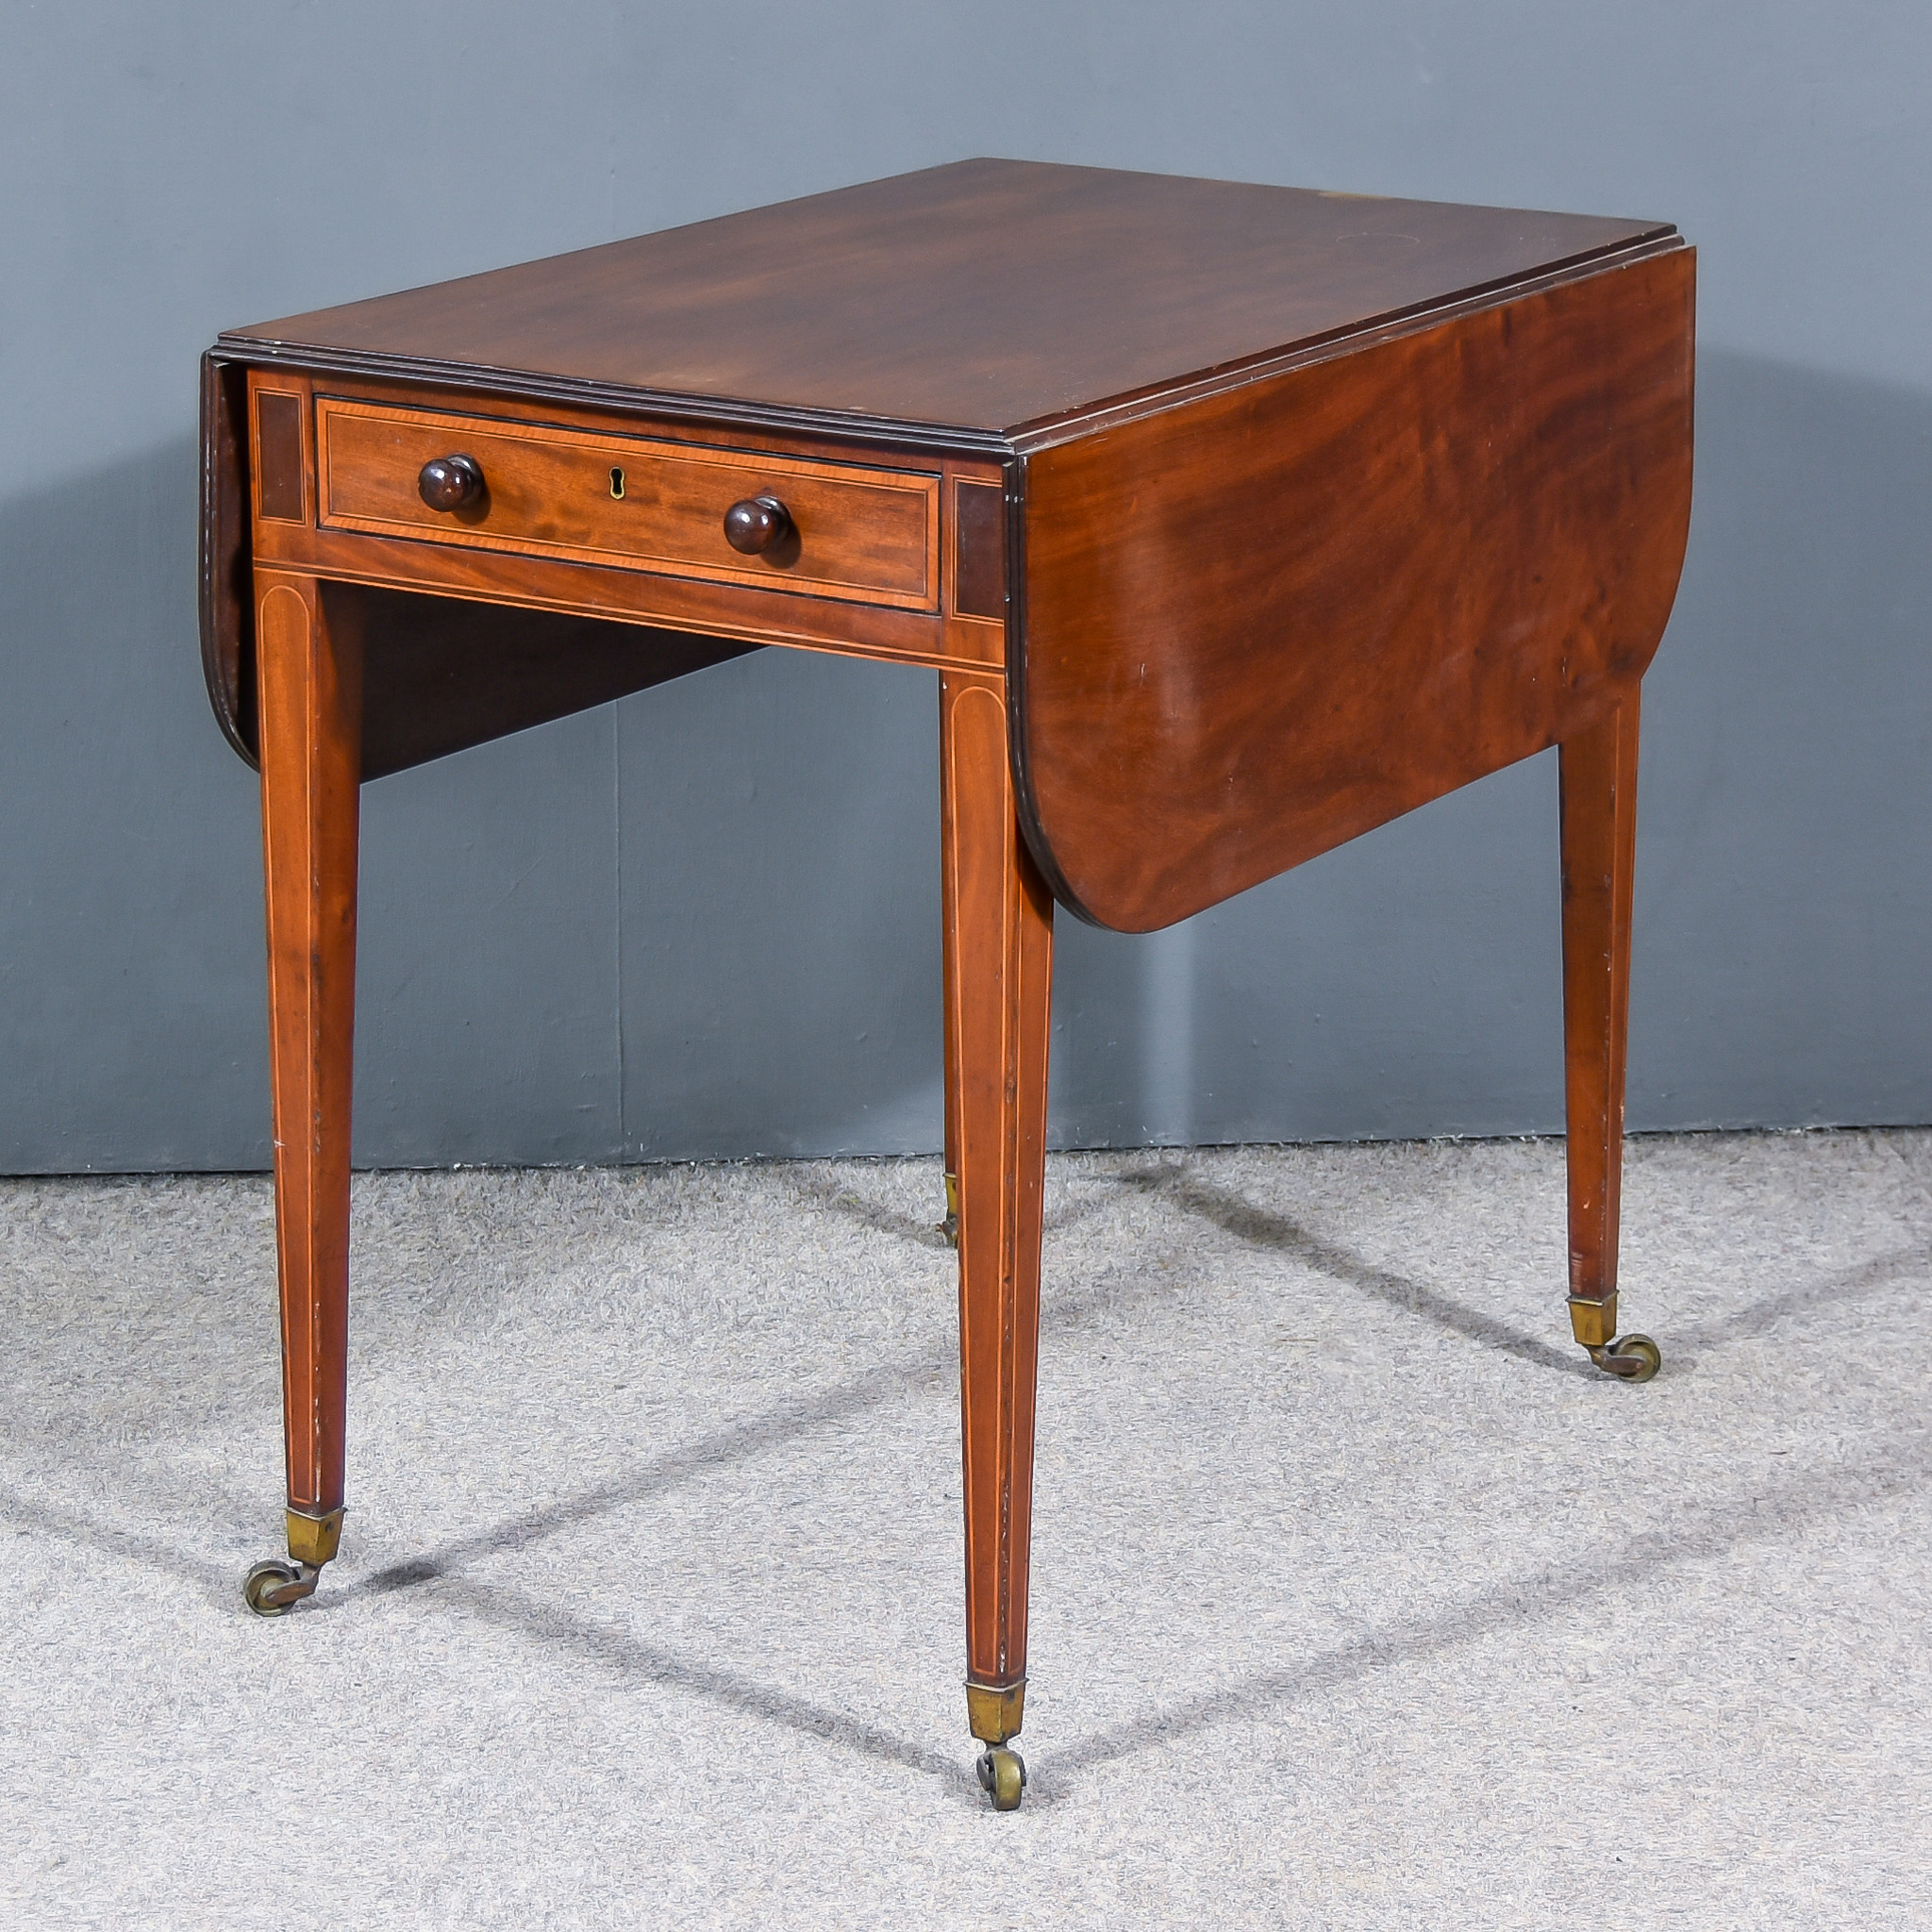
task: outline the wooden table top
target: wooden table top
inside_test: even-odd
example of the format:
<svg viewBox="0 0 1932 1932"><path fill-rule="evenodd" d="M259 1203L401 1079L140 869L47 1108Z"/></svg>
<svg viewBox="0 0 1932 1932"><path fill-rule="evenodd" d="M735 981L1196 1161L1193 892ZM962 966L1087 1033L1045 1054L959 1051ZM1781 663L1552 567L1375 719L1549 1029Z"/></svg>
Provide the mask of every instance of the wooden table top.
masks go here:
<svg viewBox="0 0 1932 1932"><path fill-rule="evenodd" d="M803 586L738 586L735 596L658 565L613 588L535 552L453 576L339 522L313 525L318 575L424 594L372 612L362 770L373 776L776 640L950 661L947 625L981 619L1007 680L1020 825L1059 902L1100 924L1142 931L1191 915L1457 786L1588 729L1633 692L1669 615L1689 527L1695 259L1670 224L1413 202L1026 162L974 159L223 335L205 368L204 648L211 697L238 750L251 754L247 370L395 408L525 408L625 435L644 426L808 462L964 464L1003 507L990 542L991 608L908 610L888 640L878 599L778 608ZM556 630L613 616L654 630L613 639ZM935 552L955 557L958 512L944 490Z"/></svg>
<svg viewBox="0 0 1932 1932"><path fill-rule="evenodd" d="M1671 224L1436 204L1018 161L976 158L224 334L219 346L254 360L284 352L304 364L431 380L491 374L595 401L731 403L764 419L844 433L945 429L969 444L1010 436L1182 381L1236 369L1674 235Z"/></svg>

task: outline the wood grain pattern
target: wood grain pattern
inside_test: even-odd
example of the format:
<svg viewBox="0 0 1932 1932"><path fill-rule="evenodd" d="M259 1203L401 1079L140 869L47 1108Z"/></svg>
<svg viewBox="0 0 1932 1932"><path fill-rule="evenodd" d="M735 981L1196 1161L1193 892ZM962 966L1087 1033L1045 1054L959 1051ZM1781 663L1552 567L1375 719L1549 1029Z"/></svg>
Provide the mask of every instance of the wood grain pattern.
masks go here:
<svg viewBox="0 0 1932 1932"><path fill-rule="evenodd" d="M324 396L316 407L322 526L556 559L654 570L713 581L780 587L907 608L936 609L939 585L939 476L723 450L482 417L411 410ZM728 543L724 520L734 503L768 493L782 499L796 538L753 558ZM428 507L418 491L423 466L454 452L467 456L482 468L486 488L478 503L447 513ZM623 496L613 495L612 475L621 470Z"/></svg>
<svg viewBox="0 0 1932 1932"><path fill-rule="evenodd" d="M259 599L261 795L266 887L276 1231L281 1304L289 1507L312 1516L325 1515L342 1504L346 1385L350 1144L355 982L361 653L353 603L344 605L313 579L266 574L258 578Z"/></svg>
<svg viewBox="0 0 1932 1932"><path fill-rule="evenodd" d="M958 1241L968 1674L972 1682L1004 1689L1024 1680L1051 978L1052 901L1019 836L1010 780L1005 694L1000 679L948 673L940 681L947 1138L959 1182Z"/></svg>
<svg viewBox="0 0 1932 1932"><path fill-rule="evenodd" d="M1570 1294L1580 1299L1607 1303L1616 1297L1641 698L1635 683L1624 689L1598 722L1564 741L1559 751L1568 1182Z"/></svg>
<svg viewBox="0 0 1932 1932"><path fill-rule="evenodd" d="M959 479L954 483L954 609L958 615L1003 622L1006 616L1007 571L1006 486Z"/></svg>
<svg viewBox="0 0 1932 1932"><path fill-rule="evenodd" d="M306 521L306 472L303 424L308 399L306 393L258 387L255 393L257 507L258 516L274 520L299 523Z"/></svg>
<svg viewBox="0 0 1932 1932"><path fill-rule="evenodd" d="M876 433L928 439L939 426L988 437L1241 364L1671 233L1668 224L1380 199L1029 162L978 158L261 325L222 338L237 354L425 379L483 372L500 394L525 378L551 392L675 408L691 399L715 422L743 405L749 420L827 427L866 420Z"/></svg>
<svg viewBox="0 0 1932 1932"><path fill-rule="evenodd" d="M1022 817L1036 857L1062 902L1099 924L1141 931L1174 922L1572 733L1650 661L1673 602L1689 525L1693 263L1680 248L1040 451L1024 466L1023 610L1015 693Z"/></svg>

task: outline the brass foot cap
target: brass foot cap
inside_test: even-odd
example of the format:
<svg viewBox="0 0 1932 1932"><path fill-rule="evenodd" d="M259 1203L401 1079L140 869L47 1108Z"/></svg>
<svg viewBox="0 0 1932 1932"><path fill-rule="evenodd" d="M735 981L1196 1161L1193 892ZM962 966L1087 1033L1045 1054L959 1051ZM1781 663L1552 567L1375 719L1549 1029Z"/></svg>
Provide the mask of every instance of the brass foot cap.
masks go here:
<svg viewBox="0 0 1932 1932"><path fill-rule="evenodd" d="M314 1516L291 1508L286 1511L287 1544L291 1558L298 1563L319 1568L335 1557L339 1548L345 1507L339 1507L325 1515Z"/></svg>
<svg viewBox="0 0 1932 1932"><path fill-rule="evenodd" d="M992 1745L1000 1745L1021 1732L1025 1684L1024 1679L1010 1686L993 1687L968 1681L966 1688L970 1731L974 1738Z"/></svg>
<svg viewBox="0 0 1932 1932"><path fill-rule="evenodd" d="M1574 1341L1587 1349L1607 1347L1615 1334L1617 1323L1617 1298L1614 1292L1601 1301L1573 1296L1568 1301Z"/></svg>

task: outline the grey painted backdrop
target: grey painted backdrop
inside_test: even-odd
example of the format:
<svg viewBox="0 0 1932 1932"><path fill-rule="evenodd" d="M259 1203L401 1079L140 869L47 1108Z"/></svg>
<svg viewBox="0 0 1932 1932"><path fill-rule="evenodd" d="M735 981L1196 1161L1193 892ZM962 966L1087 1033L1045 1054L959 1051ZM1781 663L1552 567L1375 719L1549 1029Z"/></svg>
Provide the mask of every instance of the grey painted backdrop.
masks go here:
<svg viewBox="0 0 1932 1932"><path fill-rule="evenodd" d="M976 153L1674 219L1701 245L1700 466L1692 543L1677 613L1648 687L1629 1107L1633 1126L1932 1121L1932 862L1928 862L1932 454L1932 14L1920 0L1581 4L1500 0L1155 5L862 0L743 11L582 0L209 4L209 0L8 0L0 29L0 1170L256 1168L268 1158L257 797L206 711L195 657L194 358L217 329ZM364 1163L557 1162L937 1146L940 1134L935 687L928 674L770 653L372 786L366 791L357 1158ZM1054 1076L1055 1134L1074 1143L1535 1131L1560 1124L1555 770L1549 756L1454 796L1168 934L1134 941L1060 922Z"/></svg>

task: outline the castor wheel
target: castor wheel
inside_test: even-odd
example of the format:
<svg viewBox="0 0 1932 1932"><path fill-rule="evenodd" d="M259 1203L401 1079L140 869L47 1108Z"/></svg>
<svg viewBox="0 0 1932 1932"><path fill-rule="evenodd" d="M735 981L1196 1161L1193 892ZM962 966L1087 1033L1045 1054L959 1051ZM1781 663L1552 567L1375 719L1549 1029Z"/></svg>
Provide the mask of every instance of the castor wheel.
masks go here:
<svg viewBox="0 0 1932 1932"><path fill-rule="evenodd" d="M1004 1812L1018 1808L1026 1781L1025 1764L1019 1753L1004 1745L990 1747L977 1760L976 1771L980 1786L991 1797L996 1810Z"/></svg>
<svg viewBox="0 0 1932 1932"><path fill-rule="evenodd" d="M245 1575L243 1590L244 1600L251 1610L262 1617L279 1616L314 1591L320 1569L286 1560L271 1559L255 1564Z"/></svg>
<svg viewBox="0 0 1932 1932"><path fill-rule="evenodd" d="M1630 1334L1615 1340L1607 1347L1591 1350L1591 1357L1601 1369L1631 1383L1646 1382L1657 1374L1661 1359L1659 1347L1650 1337L1641 1334Z"/></svg>

